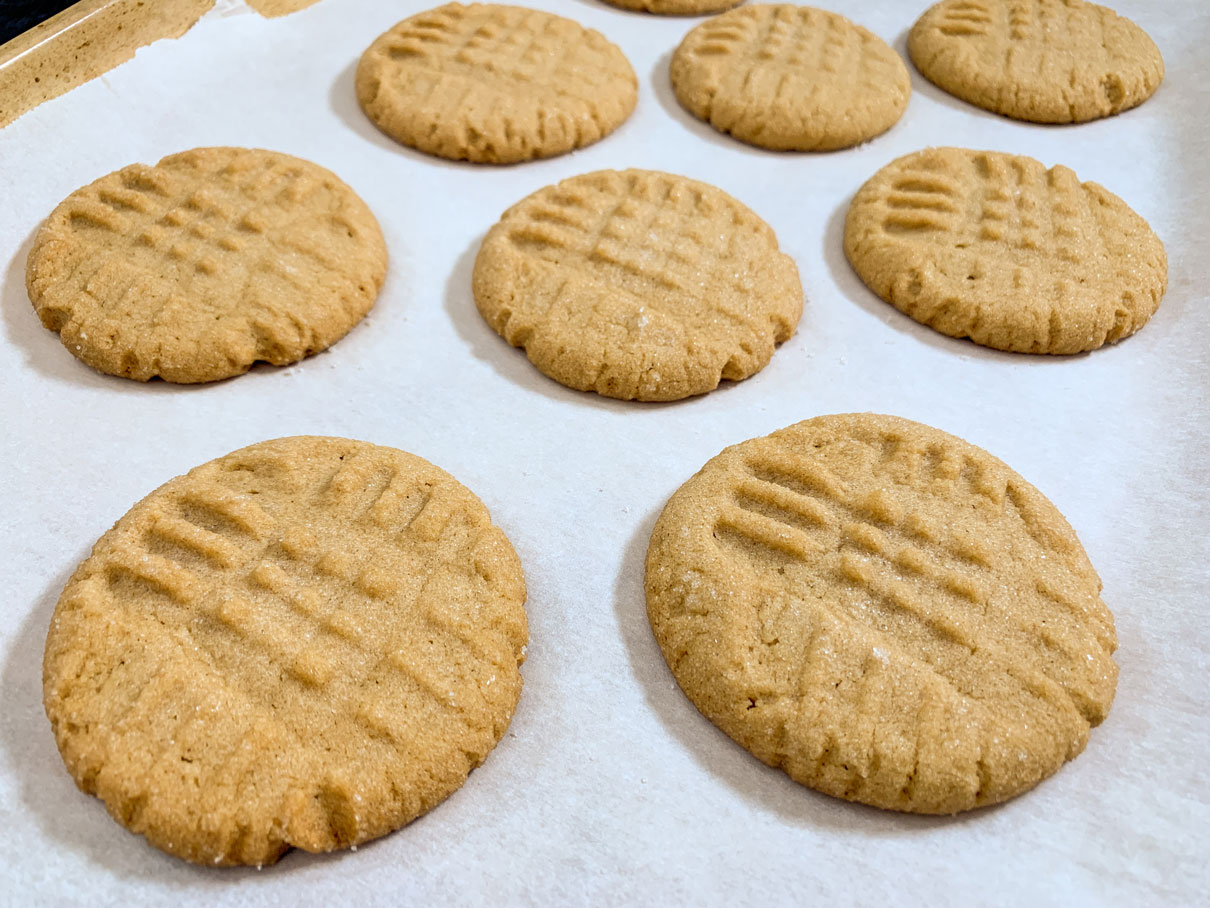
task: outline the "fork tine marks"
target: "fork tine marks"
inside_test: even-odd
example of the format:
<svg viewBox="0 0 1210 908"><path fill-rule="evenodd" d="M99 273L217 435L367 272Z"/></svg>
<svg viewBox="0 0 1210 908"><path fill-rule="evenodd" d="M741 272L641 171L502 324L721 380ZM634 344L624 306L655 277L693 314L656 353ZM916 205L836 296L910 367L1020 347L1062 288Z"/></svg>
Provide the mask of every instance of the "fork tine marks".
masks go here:
<svg viewBox="0 0 1210 908"><path fill-rule="evenodd" d="M193 572L174 561L165 557L148 553L140 547L130 546L114 552L111 556L108 566L111 576L126 576L148 588L164 594L179 604L187 604L193 601L199 591L198 578Z"/></svg>
<svg viewBox="0 0 1210 908"><path fill-rule="evenodd" d="M199 556L218 568L234 568L244 557L243 551L237 544L220 534L198 526L184 519L168 515L161 515L152 525L149 531L151 537L165 541L189 553Z"/></svg>
<svg viewBox="0 0 1210 908"><path fill-rule="evenodd" d="M185 518L189 519L188 508L196 509L203 526L217 521L219 525L225 523L258 540L263 540L271 534L277 525L275 519L247 495L233 491L217 483L200 483L183 494L181 501L186 509Z"/></svg>
<svg viewBox="0 0 1210 908"><path fill-rule="evenodd" d="M727 507L720 511L716 526L739 543L799 559L806 559L819 550L818 545L803 532L785 523L739 507Z"/></svg>

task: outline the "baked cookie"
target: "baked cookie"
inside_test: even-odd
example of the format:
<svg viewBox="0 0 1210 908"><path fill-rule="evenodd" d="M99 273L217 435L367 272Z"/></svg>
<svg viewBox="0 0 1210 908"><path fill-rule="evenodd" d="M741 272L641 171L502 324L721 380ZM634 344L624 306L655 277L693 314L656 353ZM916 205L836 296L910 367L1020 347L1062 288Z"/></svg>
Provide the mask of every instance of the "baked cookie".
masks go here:
<svg viewBox="0 0 1210 908"><path fill-rule="evenodd" d="M674 53L669 70L677 100L692 114L740 140L766 149L812 151L846 148L880 135L894 125L905 110L910 93L910 81L904 62L884 41L841 15L810 7L783 4L746 6L712 18L691 30Z"/></svg>
<svg viewBox="0 0 1210 908"><path fill-rule="evenodd" d="M296 437L261 442L205 464L150 493L102 537L65 587L51 620L44 660L44 703L64 762L80 788L101 798L114 818L162 850L196 863L219 865L271 863L291 846L317 852L349 847L390 832L432 808L458 788L503 735L519 697L526 631L524 580L516 553L475 495L431 463L398 450L340 438Z"/></svg>
<svg viewBox="0 0 1210 908"><path fill-rule="evenodd" d="M887 415L851 414L818 417L723 450L673 495L655 526L646 561L646 598L652 628L677 682L702 713L756 757L823 793L890 809L942 815L1004 801L1038 784L1083 750L1091 728L1104 720L1114 696L1117 674L1113 618L1099 597L1101 583L1072 529L1051 503L995 456L936 429Z"/></svg>
<svg viewBox="0 0 1210 908"><path fill-rule="evenodd" d="M850 204L845 223L844 251L856 272L875 293L914 319L942 333L1001 350L1028 353L1069 354L1092 350L1137 332L1156 311L1168 283L1165 248L1144 219L1099 184L1080 182L1074 172L1060 165L1049 169L1030 157L954 148L933 148L907 155L882 168L862 187Z"/></svg>
<svg viewBox="0 0 1210 908"><path fill-rule="evenodd" d="M312 5L319 0L247 0L248 5L267 18L274 18L292 14Z"/></svg>
<svg viewBox="0 0 1210 908"><path fill-rule="evenodd" d="M749 209L719 189L684 177L644 170L602 171L574 177L536 192L510 208L486 235L473 270L473 294L480 313L510 344L524 348L530 360L544 374L569 387L622 399L668 401L711 391L721 379L742 380L765 367L777 344L791 337L802 311L803 294L795 262L779 250L774 231Z"/></svg>
<svg viewBox="0 0 1210 908"><path fill-rule="evenodd" d="M378 38L362 56L356 72L356 93L362 108L379 129L400 143L443 158L485 163L512 163L561 154L596 142L616 129L630 114L637 101L637 77L621 50L598 33L566 18L517 6L451 3L405 19Z"/></svg>
<svg viewBox="0 0 1210 908"><path fill-rule="evenodd" d="M717 13L738 5L745 0L604 0L609 4L624 9L666 15L697 15Z"/></svg>
<svg viewBox="0 0 1210 908"><path fill-rule="evenodd" d="M103 372L143 381L156 377L179 383L207 382L241 374L257 361L284 365L325 349L342 337L371 309L386 274L387 253L379 225L363 201L334 174L315 164L277 152L237 148L202 148L170 155L152 167L135 163L70 194L52 213L36 235L26 270L27 291L40 319L78 359Z"/></svg>
<svg viewBox="0 0 1210 908"><path fill-rule="evenodd" d="M945 91L979 107L1016 119L1046 123L1077 123L1112 115L1141 104L1155 92L1164 77L1164 65L1158 48L1141 28L1108 8L1079 0L944 0L927 10L911 29L908 42L910 56L921 73Z"/></svg>

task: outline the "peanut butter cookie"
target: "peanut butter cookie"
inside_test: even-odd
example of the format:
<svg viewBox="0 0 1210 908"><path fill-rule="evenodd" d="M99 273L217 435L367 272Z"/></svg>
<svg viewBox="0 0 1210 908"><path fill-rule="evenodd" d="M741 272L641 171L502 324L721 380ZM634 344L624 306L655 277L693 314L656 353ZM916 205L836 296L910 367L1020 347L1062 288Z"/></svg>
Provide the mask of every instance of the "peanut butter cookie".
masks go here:
<svg viewBox="0 0 1210 908"><path fill-rule="evenodd" d="M560 16L515 6L452 3L409 17L378 38L362 56L356 72L356 92L362 108L380 130L403 144L445 158L483 163L513 163L562 154L596 142L616 129L630 114L637 101L637 78L622 51L599 33Z"/></svg>
<svg viewBox="0 0 1210 908"><path fill-rule="evenodd" d="M1111 706L1117 679L1114 620L1099 597L1100 581L1069 524L1035 488L990 454L940 430L890 416L851 414L819 417L723 450L673 495L656 524L646 559L646 598L651 626L678 683L702 713L755 756L810 787L834 796L895 810L943 815L1004 801L1032 787L1078 755Z"/></svg>
<svg viewBox="0 0 1210 908"><path fill-rule="evenodd" d="M802 311L803 295L795 263L779 249L773 230L745 206L717 188L684 177L646 170L590 172L540 190L509 209L486 236L475 262L472 290L481 315L512 345L523 347L532 363L546 375L567 386L616 398L652 401L673 400L710 391L723 379L740 381L765 367L777 344L791 337Z"/></svg>
<svg viewBox="0 0 1210 908"><path fill-rule="evenodd" d="M168 156L152 167L135 163L72 193L55 209L35 237L26 270L27 291L40 319L76 357L102 372L143 381L156 377L179 383L208 382L240 374L260 360L282 366L327 348L346 334L371 309L386 274L387 252L377 221L362 200L336 176L318 165L276 152L237 148L200 148Z"/></svg>
<svg viewBox="0 0 1210 908"><path fill-rule="evenodd" d="M781 4L745 6L710 19L690 31L673 55L669 73L678 100L690 113L744 142L774 150L830 150L853 146L883 133L900 119L910 96L910 81L904 62L884 41L841 15L810 7Z"/></svg>
<svg viewBox="0 0 1210 908"><path fill-rule="evenodd" d="M291 846L317 852L344 848L384 835L429 810L458 788L503 735L519 698L526 629L524 580L516 553L475 496L445 472L403 451L337 438L297 437L261 442L205 464L151 492L102 537L63 590L52 619L44 656L44 702L62 757L80 788L101 798L113 817L160 849L199 864L270 864Z"/></svg>
<svg viewBox="0 0 1210 908"><path fill-rule="evenodd" d="M663 15L698 15L716 13L738 5L745 0L605 0L605 2L620 8Z"/></svg>
<svg viewBox="0 0 1210 908"><path fill-rule="evenodd" d="M1078 123L1115 114L1141 104L1155 92L1164 77L1163 57L1151 38L1137 25L1108 8L1081 0L944 0L927 10L912 28L908 43L910 57L923 75L945 91L979 107L1016 119L1046 123Z"/></svg>
<svg viewBox="0 0 1210 908"><path fill-rule="evenodd" d="M955 148L933 148L899 158L878 171L858 192L847 213L844 242L846 255L856 272L875 293L914 319L943 333L1009 352L1075 354L1118 341L1140 329L1158 308L1168 281L1165 249L1145 220L1098 183L1081 183L1074 172L1060 165L1049 169L1031 157Z"/></svg>

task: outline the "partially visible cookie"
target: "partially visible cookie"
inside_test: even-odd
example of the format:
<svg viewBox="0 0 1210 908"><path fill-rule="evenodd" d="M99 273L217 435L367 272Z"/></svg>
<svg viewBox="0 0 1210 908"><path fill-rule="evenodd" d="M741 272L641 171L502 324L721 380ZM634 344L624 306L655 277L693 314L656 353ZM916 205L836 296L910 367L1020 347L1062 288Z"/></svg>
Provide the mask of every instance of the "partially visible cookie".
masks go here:
<svg viewBox="0 0 1210 908"><path fill-rule="evenodd" d="M284 365L325 349L342 337L371 309L386 274L387 254L381 230L367 206L343 181L316 164L273 151L222 147L196 149L168 156L152 167L135 163L70 194L51 214L37 234L26 266L27 291L40 319L76 357L102 372L140 380L155 378L184 383L212 381L244 373L255 361Z"/></svg>
<svg viewBox="0 0 1210 908"><path fill-rule="evenodd" d="M979 107L1013 118L1042 123L1078 123L1115 114L1141 104L1155 92L1164 77L1164 64L1158 48L1142 28L1108 8L1079 0L942 0L924 13L909 32L909 55L922 74L945 91Z"/></svg>
<svg viewBox="0 0 1210 908"><path fill-rule="evenodd" d="M362 56L356 71L356 93L362 108L379 129L401 143L440 157L484 163L512 163L561 154L594 143L616 129L630 114L637 101L637 77L622 51L599 33L560 16L517 6L451 3L407 18L379 37Z"/></svg>
<svg viewBox="0 0 1210 908"><path fill-rule="evenodd" d="M64 762L81 789L102 799L113 818L171 854L206 865L269 864L291 846L314 852L345 848L385 834L426 812L458 788L503 735L518 700L527 630L521 566L511 546L478 499L448 474L418 457L390 448L339 438L297 437L261 442L205 464L151 492L102 537L63 590L51 621L43 663L44 703Z"/></svg>
<svg viewBox="0 0 1210 908"><path fill-rule="evenodd" d="M847 211L844 241L845 253L856 272L875 293L911 317L945 334L1002 350L1029 353L1069 354L1092 350L1135 333L1155 313L1167 286L1167 260L1163 245L1143 218L1098 183L1081 183L1074 172L1060 165L1049 169L1030 157L955 148L932 148L899 158L878 171L859 191Z"/></svg>
<svg viewBox="0 0 1210 908"><path fill-rule="evenodd" d="M273 18L288 15L299 11L313 4L319 0L248 0L248 5L267 18Z"/></svg>
<svg viewBox="0 0 1210 908"><path fill-rule="evenodd" d="M745 6L708 20L689 32L673 55L669 72L677 98L685 108L699 118L742 141L768 149L809 151L848 148L881 134L897 122L907 106L911 82L902 59L877 36L840 15L815 8L782 4Z"/></svg>
<svg viewBox="0 0 1210 908"><path fill-rule="evenodd" d="M1099 597L1101 582L1068 523L1042 494L989 453L936 429L887 415L852 414L818 417L723 450L673 495L656 524L646 559L646 603L653 631L680 687L706 717L761 760L824 793L889 809L942 815L996 803L1028 790L1080 753L1112 704L1117 678L1114 619Z"/></svg>
<svg viewBox="0 0 1210 908"><path fill-rule="evenodd" d="M473 270L473 294L481 315L512 345L522 347L538 370L565 385L615 398L653 401L677 399L710 391L723 379L740 381L766 366L777 344L792 336L803 306L802 288L794 261L780 251L774 231L749 209L719 189L684 177L644 170L594 172L537 191L508 210L485 237Z"/></svg>
<svg viewBox="0 0 1210 908"><path fill-rule="evenodd" d="M716 13L738 5L745 0L605 0L605 2L620 8L665 15L696 15Z"/></svg>

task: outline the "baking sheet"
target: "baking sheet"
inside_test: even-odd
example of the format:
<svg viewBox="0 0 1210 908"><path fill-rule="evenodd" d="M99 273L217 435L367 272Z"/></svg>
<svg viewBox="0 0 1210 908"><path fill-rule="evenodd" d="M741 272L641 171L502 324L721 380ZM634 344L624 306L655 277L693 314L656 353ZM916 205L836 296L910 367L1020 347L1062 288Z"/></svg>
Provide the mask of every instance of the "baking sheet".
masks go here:
<svg viewBox="0 0 1210 908"><path fill-rule="evenodd" d="M237 2L222 2L183 38L141 49L134 60L0 130L0 553L0 903L379 904L667 904L1194 904L1210 892L1204 841L1210 826L1210 735L1206 698L1210 417L1206 237L1210 235L1210 19L1201 0L1116 3L1153 35L1165 55L1168 77L1153 100L1119 117L1074 127L1036 127L991 115L944 95L913 72L913 97L904 119L887 135L853 151L814 155L763 153L722 136L679 110L667 81L668 55L696 20L633 15L591 0L528 0L597 28L625 49L641 81L638 109L614 136L570 156L502 169L449 163L398 147L362 116L352 91L356 57L383 29L432 3L330 0L268 22ZM531 637L522 701L507 736L461 790L419 822L354 852L317 857L295 852L266 870L206 870L161 854L119 827L64 772L40 705L40 650L61 585L97 538L143 494L196 464L263 438L299 433L339 434L412 450L450 471L479 494L517 547L527 573ZM647 628L640 577L653 520L673 490L722 447L817 414L857 410L891 412L949 430L1000 456L1048 495L1072 522L1101 574L1120 637L1118 699L1084 754L1034 791L1000 807L943 819L896 815L819 796L758 763L699 715L677 688ZM37 224L71 190L126 164L215 143L272 147L334 169L366 199L380 219L393 257L388 280L374 312L330 351L288 368L259 367L235 380L199 387L141 384L97 374L71 357L34 316L23 286L25 259ZM700 398L668 405L626 404L568 390L543 377L481 321L470 298L469 274L479 240L506 207L540 186L592 169L628 166L671 170L721 186L766 218L801 269L808 304L797 334L758 376ZM840 242L848 197L884 162L932 143L1026 153L1107 185L1149 220L1168 247L1171 286L1157 316L1133 339L1086 356L1053 359L1002 354L934 334L873 297L847 267ZM922 1L821 2L888 38L900 52Z"/></svg>

